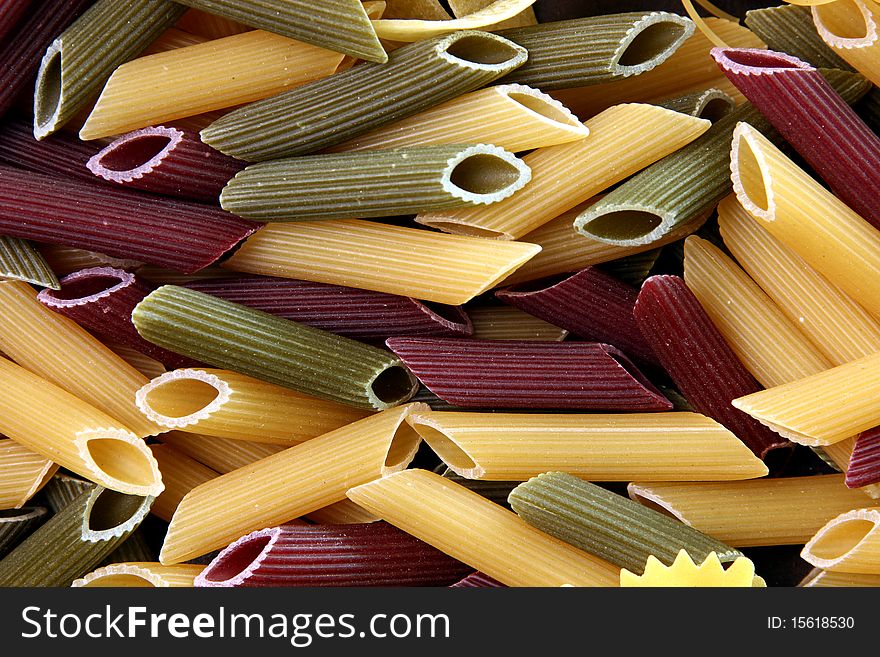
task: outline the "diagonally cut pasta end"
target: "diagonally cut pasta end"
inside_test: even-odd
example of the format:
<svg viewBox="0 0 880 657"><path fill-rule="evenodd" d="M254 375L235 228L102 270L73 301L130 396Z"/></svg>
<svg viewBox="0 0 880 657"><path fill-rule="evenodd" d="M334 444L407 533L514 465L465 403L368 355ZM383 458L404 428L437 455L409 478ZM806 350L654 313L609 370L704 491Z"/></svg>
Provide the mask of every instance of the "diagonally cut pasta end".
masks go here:
<svg viewBox="0 0 880 657"><path fill-rule="evenodd" d="M619 246L635 246L651 244L668 233L676 218L675 213L665 212L660 208L640 204L620 203L612 206L597 204L586 209L575 218L574 229L589 239Z"/></svg>
<svg viewBox="0 0 880 657"><path fill-rule="evenodd" d="M116 428L97 428L78 432L74 441L80 457L91 476L92 481L112 490L133 495L157 497L164 489L158 464L144 441L129 431Z"/></svg>
<svg viewBox="0 0 880 657"><path fill-rule="evenodd" d="M840 436L840 440L830 440L809 435L780 423L778 419L758 408L759 403L755 401L762 399L764 391L760 391L749 395L732 400L731 404L736 408L751 416L765 426L789 441L809 447L817 447L832 444L849 436Z"/></svg>
<svg viewBox="0 0 880 657"><path fill-rule="evenodd" d="M98 486L92 490L86 503L81 530L82 540L95 543L107 541L124 535L134 530L148 514L154 498L150 496L129 495Z"/></svg>
<svg viewBox="0 0 880 657"><path fill-rule="evenodd" d="M135 402L140 411L149 419L163 427L178 429L199 423L218 411L229 401L232 393L228 383L207 371L196 369L177 369L163 374L153 379L135 393Z"/></svg>
<svg viewBox="0 0 880 657"><path fill-rule="evenodd" d="M381 469L381 475L386 476L404 470L414 458L421 443L421 437L412 427L407 419L414 413L425 412L431 409L427 404L416 402L402 407L391 434L387 451Z"/></svg>
<svg viewBox="0 0 880 657"><path fill-rule="evenodd" d="M868 6L861 0L845 0L824 5L811 6L811 10L814 24L817 32L824 42L833 48L846 50L870 47L878 40L878 30L877 25Z"/></svg>
<svg viewBox="0 0 880 657"><path fill-rule="evenodd" d="M827 523L810 539L801 552L801 557L814 566L831 571L880 574L880 563L877 559L877 555L880 550L880 510L873 508L862 508L843 513Z"/></svg>
<svg viewBox="0 0 880 657"><path fill-rule="evenodd" d="M380 411L394 407L406 401L413 396L418 389L419 381L405 368L401 362L397 362L377 372L372 380L368 385L366 391L367 397L372 407Z"/></svg>
<svg viewBox="0 0 880 657"><path fill-rule="evenodd" d="M51 308L60 308L82 306L90 304L112 295L116 292L127 287L131 287L135 282L135 275L125 270L111 267L93 267L73 272L60 280L58 290L43 289L37 296L40 302Z"/></svg>
<svg viewBox="0 0 880 657"><path fill-rule="evenodd" d="M85 166L97 176L112 182L126 183L141 178L159 166L180 143L184 136L184 132L178 129L164 126L156 126L141 129L118 138L97 153L87 161ZM87 131L88 123L81 130L81 136Z"/></svg>
<svg viewBox="0 0 880 657"><path fill-rule="evenodd" d="M62 39L57 39L49 45L40 65L35 86L34 101L34 135L36 139L41 140L59 129L59 118L63 101L62 72Z"/></svg>
<svg viewBox="0 0 880 657"><path fill-rule="evenodd" d="M764 149L769 142L757 130L747 123L739 122L733 133L731 151L731 176L734 192L741 205L754 217L768 222L775 220L776 208L772 180L768 173L768 166Z"/></svg>
<svg viewBox="0 0 880 657"><path fill-rule="evenodd" d="M574 140L589 136L589 128L579 120L577 116L558 100L538 89L525 85L513 83L493 86L491 90L519 106L527 115L556 130L569 132Z"/></svg>
<svg viewBox="0 0 880 657"><path fill-rule="evenodd" d="M693 526L674 505L651 489L651 485L644 486L636 482L632 482L627 485L627 492L630 499L646 507L670 517L674 518L689 526Z"/></svg>
<svg viewBox="0 0 880 657"><path fill-rule="evenodd" d="M194 581L194 587L240 587L250 578L269 554L281 533L279 527L273 527L249 533L228 546L220 552Z"/></svg>
<svg viewBox="0 0 880 657"><path fill-rule="evenodd" d="M502 74L516 69L527 61L528 53L525 48L507 39L491 33L472 30L462 30L448 35L438 41L435 47L438 56L453 64L464 68Z"/></svg>
<svg viewBox="0 0 880 657"><path fill-rule="evenodd" d="M450 433L442 428L439 423L427 416L417 413L413 413L407 417L407 423L413 427L429 446L444 462L453 472L468 479L481 479L485 473L485 469L477 463L473 457L458 443Z"/></svg>
<svg viewBox="0 0 880 657"><path fill-rule="evenodd" d="M654 68L668 59L695 32L695 26L692 21L672 13L662 12L652 12L635 23L621 41L612 59L611 71L613 75L626 77L642 73Z"/></svg>
<svg viewBox="0 0 880 657"><path fill-rule="evenodd" d="M454 197L478 205L486 205L497 202L509 197L528 183L531 179L531 170L525 162L504 149L493 145L479 144L465 148L448 160L447 164L441 175L442 189Z"/></svg>

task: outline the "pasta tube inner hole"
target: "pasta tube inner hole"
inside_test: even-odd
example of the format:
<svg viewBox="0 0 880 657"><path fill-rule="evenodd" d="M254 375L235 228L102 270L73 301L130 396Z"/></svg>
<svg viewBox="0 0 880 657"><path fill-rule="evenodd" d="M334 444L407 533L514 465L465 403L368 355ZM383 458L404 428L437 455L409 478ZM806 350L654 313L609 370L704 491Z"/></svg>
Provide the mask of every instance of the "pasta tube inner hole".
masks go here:
<svg viewBox="0 0 880 657"><path fill-rule="evenodd" d="M757 210L765 219L772 219L770 212L770 200L768 192L769 183L765 180L764 173L757 156L748 140L737 130L735 134L733 147L734 163L733 177L739 188L746 197L747 203L743 204L753 215Z"/></svg>
<svg viewBox="0 0 880 657"><path fill-rule="evenodd" d="M251 537L242 539L224 551L223 558L216 559L210 567L204 571L203 576L206 580L214 582L225 582L258 565L265 553L272 543L275 536L267 534L256 534Z"/></svg>
<svg viewBox="0 0 880 657"><path fill-rule="evenodd" d="M80 301L105 293L110 293L116 288L131 282L131 275L121 276L116 276L108 274L97 274L93 275L66 279L60 289L51 292L52 301Z"/></svg>
<svg viewBox="0 0 880 657"><path fill-rule="evenodd" d="M863 6L851 0L839 0L828 5L814 6L812 10L817 23L826 31L832 35L841 39L862 40L869 38L873 38L874 26L868 24L869 19Z"/></svg>
<svg viewBox="0 0 880 657"><path fill-rule="evenodd" d="M495 194L502 191L518 182L522 174L517 167L493 154L481 153L465 158L454 167L450 174L450 182L464 191L474 194Z"/></svg>
<svg viewBox="0 0 880 657"><path fill-rule="evenodd" d="M643 29L624 47L619 56L617 64L624 67L636 67L640 69L650 64L657 58L668 54L669 49L677 43L685 34L686 26L666 21L650 24Z"/></svg>
<svg viewBox="0 0 880 657"><path fill-rule="evenodd" d="M407 423L402 422L396 429L389 446L383 466L383 474L392 472L403 469L412 459L421 441L420 435Z"/></svg>
<svg viewBox="0 0 880 657"><path fill-rule="evenodd" d="M585 226L590 234L599 238L614 239L635 239L651 233L662 223L662 218L651 212L638 210L620 210L599 215Z"/></svg>
<svg viewBox="0 0 880 657"><path fill-rule="evenodd" d="M149 389L144 398L144 405L149 411L148 415L161 424L166 424L168 420L187 418L204 411L209 414L212 409L207 408L220 394L220 390L208 381L190 377L185 375L177 378L167 378ZM184 426L177 423L173 423L177 426ZM196 420L201 418L192 418Z"/></svg>
<svg viewBox="0 0 880 657"><path fill-rule="evenodd" d="M144 498L138 496L128 495L103 488L98 494L88 511L85 520L86 528L93 532L105 532L114 530L127 523L137 516L143 506Z"/></svg>
<svg viewBox="0 0 880 657"><path fill-rule="evenodd" d="M156 471L148 456L150 453L141 440L141 450L137 445L113 438L92 438L87 440L86 449L95 466L103 473L113 479L140 487L153 487L156 483Z"/></svg>
<svg viewBox="0 0 880 657"><path fill-rule="evenodd" d="M417 431L430 447L453 471L462 476L468 477L477 470L483 471L466 451L447 435L437 429L426 424L418 423Z"/></svg>
<svg viewBox="0 0 880 657"><path fill-rule="evenodd" d="M114 148L106 150L98 162L99 166L115 171L123 172L138 168L157 157L171 144L171 140L168 136L151 134L120 142Z"/></svg>
<svg viewBox="0 0 880 657"><path fill-rule="evenodd" d="M49 49L39 71L37 83L37 92L34 97L35 101L34 108L36 126L43 130L49 130L53 124L61 102L62 74L60 43L56 41ZM45 133L37 137L45 136Z"/></svg>
<svg viewBox="0 0 880 657"><path fill-rule="evenodd" d="M539 96L521 92L508 92L507 97L528 110L555 122L576 127L582 127L582 124L571 114L565 112L561 109L554 106Z"/></svg>
<svg viewBox="0 0 880 657"><path fill-rule="evenodd" d="M504 64L521 57L525 54L525 50L507 40L500 37L481 34L471 34L457 37L445 49L446 54L469 65L488 65L493 67Z"/></svg>
<svg viewBox="0 0 880 657"><path fill-rule="evenodd" d="M384 370L371 382L370 389L375 397L384 404L395 404L410 396L416 383L408 370L400 366L393 366Z"/></svg>
<svg viewBox="0 0 880 657"><path fill-rule="evenodd" d="M97 578L87 583L82 585L82 588L95 588L114 587L137 588L156 588L156 585L143 577L129 573L120 573Z"/></svg>
<svg viewBox="0 0 880 657"><path fill-rule="evenodd" d="M819 539L814 542L811 548L813 555L822 559L835 560L844 556L858 545L875 527L875 523L865 519L852 519L840 523L826 530Z"/></svg>

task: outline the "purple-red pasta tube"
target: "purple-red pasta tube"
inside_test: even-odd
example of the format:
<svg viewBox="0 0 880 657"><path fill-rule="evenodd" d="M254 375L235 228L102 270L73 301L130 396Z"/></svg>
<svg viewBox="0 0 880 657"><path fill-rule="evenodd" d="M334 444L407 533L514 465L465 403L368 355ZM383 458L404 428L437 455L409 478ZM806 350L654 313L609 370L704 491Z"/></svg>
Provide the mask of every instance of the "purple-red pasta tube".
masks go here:
<svg viewBox="0 0 880 657"><path fill-rule="evenodd" d="M426 302L407 297L322 283L258 276L243 276L238 278L200 281L186 284L185 287L320 329L369 343L383 343L390 336L469 336L472 332L472 324L461 307Z"/></svg>
<svg viewBox="0 0 880 657"><path fill-rule="evenodd" d="M203 143L196 134L171 127L158 126L145 128L119 137L88 160L87 167L97 178L119 185L148 191L164 195L219 205L219 193L229 180L245 167L244 163L221 153Z"/></svg>
<svg viewBox="0 0 880 657"><path fill-rule="evenodd" d="M461 580L450 586L450 588L504 588L507 586L496 580L481 572L477 571L469 575Z"/></svg>
<svg viewBox="0 0 880 657"><path fill-rule="evenodd" d="M59 132L38 141L34 138L32 120L13 119L0 126L0 161L15 167L48 175L78 179L92 184L99 180L87 169L86 164L95 151L95 147L65 132Z"/></svg>
<svg viewBox="0 0 880 657"><path fill-rule="evenodd" d="M340 525L317 525L289 524L253 532L238 540L222 551L195 580L195 587L307 587L330 586L366 587L417 586L449 586L471 572L471 568L431 546L383 521L371 523Z"/></svg>
<svg viewBox="0 0 880 657"><path fill-rule="evenodd" d="M32 0L2 0L0 3L0 44L6 39L25 15L32 4Z"/></svg>
<svg viewBox="0 0 880 657"><path fill-rule="evenodd" d="M640 332L633 316L633 308L638 294L636 290L608 274L593 267L588 267L577 273L555 281L526 283L496 291L497 298L526 312L588 340L611 344L641 363L659 364L656 357Z"/></svg>
<svg viewBox="0 0 880 657"><path fill-rule="evenodd" d="M643 284L634 308L636 322L666 371L695 411L714 419L731 431L762 460L771 450L792 446L789 442L745 413L732 406L731 400L761 390L760 386L737 358L694 295L679 276L651 276Z"/></svg>
<svg viewBox="0 0 880 657"><path fill-rule="evenodd" d="M848 487L855 488L880 483L880 426L861 433L858 437L852 453L846 475L845 482Z"/></svg>
<svg viewBox="0 0 880 657"><path fill-rule="evenodd" d="M830 85L816 68L788 54L758 49L714 48L712 55L724 74L748 99L826 182L834 194L875 227L880 228L880 139Z"/></svg>
<svg viewBox="0 0 880 657"><path fill-rule="evenodd" d="M238 218L222 210L203 205L33 173L0 166L0 234L47 243L64 245L161 266L185 273L192 273L214 262L243 239L257 230L262 225Z"/></svg>
<svg viewBox="0 0 880 657"><path fill-rule="evenodd" d="M444 401L465 408L512 408L627 411L664 411L672 409L672 405L619 349L606 344L585 342L551 342L426 338L391 338L385 342L422 383Z"/></svg>
<svg viewBox="0 0 880 657"><path fill-rule="evenodd" d="M169 368L191 367L199 365L196 361L158 346L143 339L132 324L131 315L134 308L153 288L143 283L133 273L109 267L96 267L75 272L61 279L59 290L44 289L37 296L38 300L52 310L73 320L101 339L124 344L153 358Z"/></svg>

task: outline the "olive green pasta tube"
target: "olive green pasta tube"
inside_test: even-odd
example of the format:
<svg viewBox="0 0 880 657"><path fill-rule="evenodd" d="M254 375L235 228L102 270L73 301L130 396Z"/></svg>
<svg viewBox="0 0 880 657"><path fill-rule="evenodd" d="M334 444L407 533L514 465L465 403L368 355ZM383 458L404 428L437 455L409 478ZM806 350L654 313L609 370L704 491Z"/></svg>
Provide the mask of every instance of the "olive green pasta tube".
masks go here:
<svg viewBox="0 0 880 657"><path fill-rule="evenodd" d="M493 34L477 31L460 31L451 34L413 43L394 51L386 64L364 63L342 72L238 109L215 121L201 132L202 141L231 156L248 161L260 161L307 154L335 145L385 124L401 119L485 85L522 65L528 59L526 50L513 42Z"/></svg>
<svg viewBox="0 0 880 657"><path fill-rule="evenodd" d="M19 280L56 290L61 288L57 278L42 255L32 246L24 240L0 236L0 278L5 278Z"/></svg>
<svg viewBox="0 0 880 657"><path fill-rule="evenodd" d="M136 529L149 511L153 498L127 495L96 486L83 492L26 539L0 561L0 587L67 587L77 578L92 570Z"/></svg>
<svg viewBox="0 0 880 657"><path fill-rule="evenodd" d="M680 549L685 549L698 564L714 551L721 562L730 562L742 555L739 551L698 531L683 523L600 487L565 473L552 472L539 475L517 486L510 494L509 501L514 511L530 524L546 533L616 565L641 574L650 555L671 566Z"/></svg>
<svg viewBox="0 0 880 657"><path fill-rule="evenodd" d="M642 11L603 15L502 30L498 34L526 48L529 54L528 62L504 78L504 82L514 82L536 87L544 91L598 84L640 74L662 63L671 55L693 34L695 28L691 20L669 12Z"/></svg>
<svg viewBox="0 0 880 657"><path fill-rule="evenodd" d="M182 287L166 285L149 294L133 309L132 320L137 330L146 340L214 366L235 371L308 394L361 408L382 410L406 401L415 393L418 384L396 356L382 349Z"/></svg>
<svg viewBox="0 0 880 657"><path fill-rule="evenodd" d="M169 0L99 0L49 45L39 68L34 95L34 136L41 139L55 132L71 120L92 99L116 67L137 55L180 17L187 8Z"/></svg>
<svg viewBox="0 0 880 657"><path fill-rule="evenodd" d="M507 198L531 180L531 171L525 163L506 150L492 145L446 145L309 156L253 164L234 176L221 193L220 201L223 208L240 216L253 219L278 221L380 217L418 213L422 211L488 204Z"/></svg>

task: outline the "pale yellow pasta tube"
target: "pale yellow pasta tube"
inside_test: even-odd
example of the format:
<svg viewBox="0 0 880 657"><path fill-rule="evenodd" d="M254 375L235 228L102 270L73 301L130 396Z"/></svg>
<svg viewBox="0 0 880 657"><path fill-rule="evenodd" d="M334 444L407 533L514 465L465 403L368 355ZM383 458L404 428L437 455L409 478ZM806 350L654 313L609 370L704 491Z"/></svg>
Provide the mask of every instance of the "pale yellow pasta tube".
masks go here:
<svg viewBox="0 0 880 657"><path fill-rule="evenodd" d="M166 372L165 366L158 361L126 345L119 343L108 343L106 345L117 355L139 372L149 379L152 379Z"/></svg>
<svg viewBox="0 0 880 657"><path fill-rule="evenodd" d="M833 51L866 77L876 84L880 84L880 33L878 33L878 19L877 6L860 0L838 0L829 4L811 7L814 24L820 37Z"/></svg>
<svg viewBox="0 0 880 657"><path fill-rule="evenodd" d="M308 222L269 223L248 238L236 252L222 264L225 268L238 271L344 285L454 305L462 304L492 287L540 251L540 247L529 243L494 241L471 237L438 234L434 232L358 220L328 220Z"/></svg>
<svg viewBox="0 0 880 657"><path fill-rule="evenodd" d="M801 557L816 567L832 571L880 575L880 508L863 508L849 511L838 516L819 529L801 551Z"/></svg>
<svg viewBox="0 0 880 657"><path fill-rule="evenodd" d="M636 501L672 516L702 532L735 547L767 546L805 543L825 523L839 514L865 502L865 496L857 490L847 488L843 474L770 478L738 482L634 482L628 485L629 496Z"/></svg>
<svg viewBox="0 0 880 657"><path fill-rule="evenodd" d="M515 514L458 484L437 474L423 470L411 469L378 479L370 483L351 488L347 493L350 499L406 532L509 586L617 586L619 582L619 568L550 536L529 525Z"/></svg>
<svg viewBox="0 0 880 657"><path fill-rule="evenodd" d="M287 449L283 446L272 444L205 436L177 431L171 431L161 436L163 444L169 445L178 451L187 455L217 472L223 474L230 472Z"/></svg>
<svg viewBox="0 0 880 657"><path fill-rule="evenodd" d="M839 365L880 351L880 323L838 288L811 267L799 256L769 233L740 204L733 194L718 205L719 226L725 245L736 258L739 263L832 365Z"/></svg>
<svg viewBox="0 0 880 657"><path fill-rule="evenodd" d="M515 194L503 200L485 207L426 213L417 216L416 222L448 232L511 239L522 237L580 203L689 143L708 129L711 122L653 105L634 103L612 107L586 122L591 135L580 141L539 149L521 158L532 171L532 180Z"/></svg>
<svg viewBox="0 0 880 657"><path fill-rule="evenodd" d="M127 563L115 563L100 568L73 582L71 586L75 588L98 588L103 587L126 588L140 588L193 587L193 581L204 569L205 565L182 564L167 566L158 563L144 562L131 562Z"/></svg>
<svg viewBox="0 0 880 657"><path fill-rule="evenodd" d="M762 290L723 252L708 241L691 235L684 242L684 278L688 286L746 369L765 387L772 387L824 371L832 366Z"/></svg>
<svg viewBox="0 0 880 657"><path fill-rule="evenodd" d="M361 507L348 499L345 499L312 512L307 515L307 519L318 524L353 524L368 523L375 522L381 518Z"/></svg>
<svg viewBox="0 0 880 657"><path fill-rule="evenodd" d="M420 443L419 437L404 420L410 413L424 409L427 405L417 403L392 408L239 469L198 486L183 499L172 518L160 555L162 564L179 563L228 545L249 532L291 520L344 499L347 489L405 468L413 458Z"/></svg>
<svg viewBox="0 0 880 657"><path fill-rule="evenodd" d="M716 45L698 30L665 61L654 68L637 76L599 85L555 91L550 93L582 118L592 116L613 105L621 103L639 101L657 101L712 87L718 88L732 97L739 104L745 100L741 93L721 74L708 52ZM706 24L731 47L746 48L762 48L766 45L748 29L732 21L716 18L706 18Z"/></svg>
<svg viewBox="0 0 880 657"><path fill-rule="evenodd" d="M42 486L54 475L58 466L40 454L36 453L12 440L0 439L0 510L20 508L37 493Z"/></svg>
<svg viewBox="0 0 880 657"><path fill-rule="evenodd" d="M880 587L880 574L869 574L849 573L830 571L819 569L814 569L797 585L800 587L813 587L817 588L840 587Z"/></svg>
<svg viewBox="0 0 880 657"><path fill-rule="evenodd" d="M734 190L741 204L753 216L776 238L797 253L811 266L840 288L875 317L880 317L880 232L809 176L760 133L747 123L740 123L734 131L731 154L731 168Z"/></svg>
<svg viewBox="0 0 880 657"><path fill-rule="evenodd" d="M149 419L161 426L206 435L291 446L367 417L369 412L331 401L323 400L228 370L190 368L170 371L152 380L136 392L136 404Z"/></svg>
<svg viewBox="0 0 880 657"><path fill-rule="evenodd" d="M141 53L141 57L162 52L166 52L180 48L196 45L206 42L209 38L200 36L175 28L169 28L147 48Z"/></svg>
<svg viewBox="0 0 880 657"><path fill-rule="evenodd" d="M514 152L524 151L576 141L589 136L589 128L579 121L564 105L537 89L518 84L503 84L476 91L429 109L416 115L367 133L327 150L334 152L397 148L406 146L467 143L490 143Z"/></svg>
<svg viewBox="0 0 880 657"><path fill-rule="evenodd" d="M467 312L473 327L472 337L476 339L503 340L521 340L552 341L559 342L565 339L569 332L511 306L487 306L483 307L468 308Z"/></svg>
<svg viewBox="0 0 880 657"><path fill-rule="evenodd" d="M119 67L110 77L80 133L82 139L89 140L123 133L140 128L259 100L334 73L344 58L342 54L260 30L247 32L133 60Z"/></svg>
<svg viewBox="0 0 880 657"><path fill-rule="evenodd" d="M0 358L0 428L0 432L23 446L100 485L119 492L142 496L156 496L163 490L160 472L144 441L106 414L94 408L62 389L4 358Z"/></svg>
<svg viewBox="0 0 880 657"><path fill-rule="evenodd" d="M880 361L880 352L801 379L734 399L732 404L783 436L797 443L812 446L828 445L843 440L880 424Z"/></svg>
<svg viewBox="0 0 880 657"><path fill-rule="evenodd" d="M157 434L163 431L159 426L149 421L134 404L135 392L148 382L147 378L73 321L52 311L36 300L36 291L29 285L20 281L0 281L0 350L23 367L64 389L113 418L140 437Z"/></svg>
<svg viewBox="0 0 880 657"><path fill-rule="evenodd" d="M466 478L507 481L523 481L546 471L562 471L591 481L662 480L734 480L761 477L768 473L766 466L735 436L714 420L696 413L555 414L474 413L429 411L413 413L407 420L445 463L456 473Z"/></svg>
<svg viewBox="0 0 880 657"><path fill-rule="evenodd" d="M426 39L459 30L478 29L497 29L497 25L517 16L533 4L536 0L496 0L481 10L453 20L433 21L405 19L382 19L372 21L378 37L399 42L410 42Z"/></svg>
<svg viewBox="0 0 880 657"><path fill-rule="evenodd" d="M165 489L154 501L149 511L164 521L169 522L183 497L193 489L200 485L221 475L183 453L166 444L150 445L150 449L161 473Z"/></svg>

